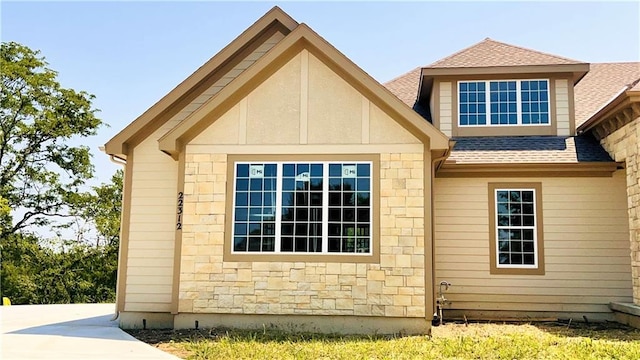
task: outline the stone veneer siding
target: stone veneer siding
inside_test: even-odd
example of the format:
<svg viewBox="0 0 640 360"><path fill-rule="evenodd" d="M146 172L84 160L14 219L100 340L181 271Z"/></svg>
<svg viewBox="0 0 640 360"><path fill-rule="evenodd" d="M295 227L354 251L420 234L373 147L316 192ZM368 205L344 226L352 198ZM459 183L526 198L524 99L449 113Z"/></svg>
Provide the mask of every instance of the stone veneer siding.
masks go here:
<svg viewBox="0 0 640 360"><path fill-rule="evenodd" d="M616 161L624 161L626 165L628 209L630 236L631 258L634 303L640 306L640 174L639 170L640 164L640 118L636 118L635 120L602 139L601 143L603 146Z"/></svg>
<svg viewBox="0 0 640 360"><path fill-rule="evenodd" d="M423 154L381 154L380 173L380 264L302 262L223 262L226 189L227 173L227 156L223 154L187 154L185 166L184 211L179 297L179 313L271 314L358 315L362 316L425 317L424 192Z"/></svg>

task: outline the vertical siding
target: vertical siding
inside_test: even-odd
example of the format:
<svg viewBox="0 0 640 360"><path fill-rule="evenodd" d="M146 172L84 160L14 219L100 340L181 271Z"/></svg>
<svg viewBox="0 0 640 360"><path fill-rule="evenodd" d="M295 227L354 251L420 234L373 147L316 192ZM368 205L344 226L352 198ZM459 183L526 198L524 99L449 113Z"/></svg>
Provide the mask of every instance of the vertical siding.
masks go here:
<svg viewBox="0 0 640 360"><path fill-rule="evenodd" d="M488 182L517 182L523 179L435 179L435 237L436 281L447 280L453 284L446 296L453 303L447 308L464 311L483 311L496 310L522 312L533 311L568 312L608 312L608 303L614 301L631 302L631 282L624 174L618 171L613 178L542 178L525 180L542 183L545 261L546 275L490 275L489 267Z"/></svg>
<svg viewBox="0 0 640 360"><path fill-rule="evenodd" d="M453 91L451 82L441 82L439 87L440 91L440 130L448 136L452 136L452 91Z"/></svg>
<svg viewBox="0 0 640 360"><path fill-rule="evenodd" d="M564 79L555 79L555 90L556 112L557 136L570 136L570 112L569 105L570 107L569 97L568 80Z"/></svg>

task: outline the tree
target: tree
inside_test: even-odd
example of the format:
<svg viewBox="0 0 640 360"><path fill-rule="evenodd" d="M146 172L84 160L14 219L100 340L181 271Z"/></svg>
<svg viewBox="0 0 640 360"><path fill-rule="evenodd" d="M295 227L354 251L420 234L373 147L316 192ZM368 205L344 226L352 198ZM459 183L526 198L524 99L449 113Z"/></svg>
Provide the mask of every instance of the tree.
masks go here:
<svg viewBox="0 0 640 360"><path fill-rule="evenodd" d="M78 235L80 241L61 240L65 246L47 246L43 241L32 234L24 234L20 232L8 235L9 241L2 243L2 260L0 270L0 292L11 299L14 304L36 304L59 303L96 302L114 301L117 276L117 268L123 171L119 170L113 175L111 182L94 187L89 192L77 194L71 213L92 230ZM96 236L95 245L88 238L89 233Z"/></svg>
<svg viewBox="0 0 640 360"><path fill-rule="evenodd" d="M53 218L70 216L69 208L82 185L92 177L93 171L88 147L69 145L75 138L94 135L103 122L94 115L98 111L91 106L94 96L82 91L64 88L56 81L57 73L49 68L43 57L39 57L39 53L13 41L1 44L0 57L1 77L0 114L0 214L1 221L0 241L11 238L10 235L23 231L32 226L43 226L49 224ZM11 215L6 215L6 206L13 210Z"/></svg>
<svg viewBox="0 0 640 360"><path fill-rule="evenodd" d="M93 187L91 192L81 193L73 197L72 200L75 205L71 213L75 215L88 226L90 231L87 231L85 226L80 226L78 230L78 237L87 242L95 243L95 247L104 246L113 246L117 247L119 243L120 225L120 216L122 208L123 171L118 169L111 179L110 183L104 183L99 186Z"/></svg>

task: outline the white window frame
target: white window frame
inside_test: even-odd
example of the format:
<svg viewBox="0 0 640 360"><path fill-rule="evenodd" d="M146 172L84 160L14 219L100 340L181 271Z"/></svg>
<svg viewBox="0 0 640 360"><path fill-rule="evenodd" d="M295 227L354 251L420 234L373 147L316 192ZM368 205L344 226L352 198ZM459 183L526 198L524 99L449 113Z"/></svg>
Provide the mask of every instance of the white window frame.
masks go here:
<svg viewBox="0 0 640 360"><path fill-rule="evenodd" d="M495 256L496 268L503 269L538 269L539 264L538 239L538 228L537 193L535 188L510 188L496 188L493 195L494 199L495 213L495 227L493 230L495 233L495 245L494 243L496 258ZM500 226L498 221L499 217L498 204L498 191L531 191L533 194L533 204L534 226ZM500 264L499 233L499 229L517 229L521 230L528 229L532 230L533 236L533 248L534 264L529 265L525 264Z"/></svg>
<svg viewBox="0 0 640 360"><path fill-rule="evenodd" d="M332 161L307 161L303 160L281 161L265 161L235 161L233 164L233 188L232 199L231 232L230 241L228 245L233 255L279 255L312 256L316 255L327 256L353 256L370 257L374 255L374 234L373 211L374 213L373 198L374 190L373 173L374 167L372 161L363 161L359 160L355 161L346 160ZM369 192L370 196L369 207L369 252L328 252L329 237L328 233L329 195L329 165L336 164L340 165L349 164L365 164L369 165L370 172L369 179ZM281 251L281 243L283 176L283 164L323 164L322 215L322 248L321 252L311 252ZM260 164L264 165L271 164L276 164L276 179L275 232L274 251L234 251L235 227L237 173L239 164Z"/></svg>
<svg viewBox="0 0 640 360"><path fill-rule="evenodd" d="M458 127L503 127L524 126L528 127L533 126L551 126L553 120L551 112L551 92L549 79L495 79L491 80L463 80L457 81L457 110L458 117L457 121ZM548 112L549 121L545 125L544 123L532 124L522 124L522 105L521 82L523 81L544 81L547 83L548 101L549 105ZM490 82L508 82L510 81L516 81L516 90L517 124L491 124ZM460 122L460 83L485 83L486 124L472 124L462 125Z"/></svg>

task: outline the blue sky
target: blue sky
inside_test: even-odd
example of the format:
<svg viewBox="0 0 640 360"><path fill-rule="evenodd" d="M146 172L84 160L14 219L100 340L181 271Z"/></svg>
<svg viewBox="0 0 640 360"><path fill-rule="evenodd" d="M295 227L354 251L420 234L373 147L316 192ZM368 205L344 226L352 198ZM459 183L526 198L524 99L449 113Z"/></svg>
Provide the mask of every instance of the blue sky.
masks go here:
<svg viewBox="0 0 640 360"><path fill-rule="evenodd" d="M588 62L640 61L640 6L637 2L291 2L12 2L2 1L1 6L1 41L16 41L42 52L53 69L58 71L62 85L96 94L95 106L101 110L100 117L111 127L101 129L98 136L85 141L93 150L98 182L106 182L117 168L98 148L205 62L273 6L278 5L296 20L307 24L377 80L385 82L420 65L426 65L487 37L508 43Z"/></svg>

